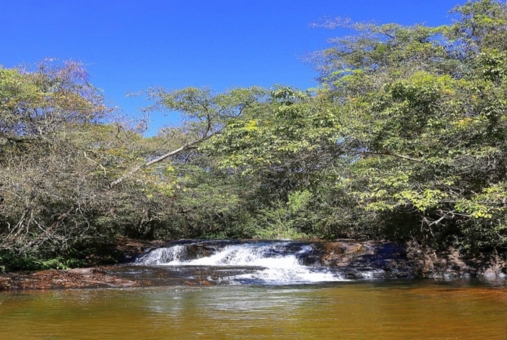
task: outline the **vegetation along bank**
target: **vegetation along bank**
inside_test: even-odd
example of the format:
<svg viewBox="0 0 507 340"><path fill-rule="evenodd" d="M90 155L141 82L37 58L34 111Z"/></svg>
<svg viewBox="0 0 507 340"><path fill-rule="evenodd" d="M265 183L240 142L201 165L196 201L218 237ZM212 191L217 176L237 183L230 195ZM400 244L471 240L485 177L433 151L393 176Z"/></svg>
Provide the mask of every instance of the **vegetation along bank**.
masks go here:
<svg viewBox="0 0 507 340"><path fill-rule="evenodd" d="M34 69L0 68L0 271L78 267L116 258L103 250L114 249L122 237L149 240L189 238L261 238L386 240L413 246L421 255L452 250L462 255L504 259L507 245L507 6L495 0L470 1L453 9L454 23L441 26L353 23L341 20L325 23L329 26L346 26L353 35L335 39L329 47L310 56L319 74L320 87L304 91L287 86L239 88L220 93L198 88L175 90L152 88L145 92L152 104L146 110L178 111L185 120L180 127L161 129L156 136L145 137L143 120L133 124L106 105L104 95L89 83L86 72L78 62L56 64L45 60Z"/></svg>

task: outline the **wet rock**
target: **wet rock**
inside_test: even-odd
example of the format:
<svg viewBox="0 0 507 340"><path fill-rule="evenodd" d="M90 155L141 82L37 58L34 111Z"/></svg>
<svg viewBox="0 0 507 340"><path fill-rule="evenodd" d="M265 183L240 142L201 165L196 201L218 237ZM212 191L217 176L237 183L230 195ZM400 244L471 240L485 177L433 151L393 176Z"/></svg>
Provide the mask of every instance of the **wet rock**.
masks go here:
<svg viewBox="0 0 507 340"><path fill-rule="evenodd" d="M298 258L300 264L307 266L321 266L322 262L320 257L319 255L315 255L311 254L313 255L302 256Z"/></svg>
<svg viewBox="0 0 507 340"><path fill-rule="evenodd" d="M240 245L245 243L262 246L265 256L276 258L294 254L300 265L308 267L315 271L329 271L340 274L343 278L352 280L375 279L422 278L445 279L452 279L472 277L481 277L505 279L506 261L498 256L473 258L461 256L457 250L450 249L446 252L437 253L414 244L402 244L373 241L358 242L351 240L337 240L333 242L246 241L230 240L217 241L195 240L184 240L167 243L159 242L160 246L151 249L165 248L180 245L185 247L184 255L187 259L196 259L212 255L231 245ZM124 287L181 285L204 286L231 283L228 278L237 275L248 275L264 268L238 266L225 268L205 266L171 267L170 271L165 266L141 265L134 266L130 265L74 269L70 270L52 270L28 273L12 273L0 275L0 290L23 289L51 289L107 287ZM125 249L140 251L145 245L125 243Z"/></svg>
<svg viewBox="0 0 507 340"><path fill-rule="evenodd" d="M114 276L107 273L105 268L86 268L84 269L60 270L49 270L34 272L23 272L6 274L0 275L0 290L27 289L52 289L75 288L98 288L102 287L113 288L117 288L134 287L139 286L138 282Z"/></svg>
<svg viewBox="0 0 507 340"><path fill-rule="evenodd" d="M471 277L482 277L492 279L505 279L506 275L506 261L497 255L489 255L485 254L478 256L467 256L461 255L459 251L451 248L446 251L438 253L430 249L425 248L410 242L407 246L408 258L413 262L414 270L414 276L418 278L445 279L451 279Z"/></svg>
<svg viewBox="0 0 507 340"><path fill-rule="evenodd" d="M413 270L411 261L407 257L406 250L404 246L392 243L386 243L370 241L362 242L354 242L346 239L346 241L323 243L316 248L320 250L320 262L325 266L341 268L341 270L348 279L374 278L404 278L413 277Z"/></svg>
<svg viewBox="0 0 507 340"><path fill-rule="evenodd" d="M198 244L192 244L187 246L186 249L186 257L184 260L196 259L209 256L217 251L221 247L207 245L200 243L196 243Z"/></svg>

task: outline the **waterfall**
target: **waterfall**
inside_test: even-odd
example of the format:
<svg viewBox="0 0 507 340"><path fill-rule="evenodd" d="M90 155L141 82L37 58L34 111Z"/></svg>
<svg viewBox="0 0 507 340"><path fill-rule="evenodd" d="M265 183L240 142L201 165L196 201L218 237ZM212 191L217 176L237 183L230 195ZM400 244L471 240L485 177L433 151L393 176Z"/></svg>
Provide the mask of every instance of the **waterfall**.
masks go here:
<svg viewBox="0 0 507 340"><path fill-rule="evenodd" d="M136 265L157 266L170 268L187 267L215 267L227 272L227 268L235 268L231 275L225 275L219 280L231 284L297 284L325 282L347 281L339 271L323 266L318 263L307 265L315 251L312 245L288 241L252 242L233 244L218 245L212 241L196 243L178 244L163 248L154 249L144 254L136 260ZM237 268L244 268L248 270L238 273Z"/></svg>
<svg viewBox="0 0 507 340"><path fill-rule="evenodd" d="M136 263L140 264L149 265L160 265L173 264L179 263L180 259L184 258L186 251L186 247L182 245L176 245L166 248L158 248L151 251L136 260Z"/></svg>

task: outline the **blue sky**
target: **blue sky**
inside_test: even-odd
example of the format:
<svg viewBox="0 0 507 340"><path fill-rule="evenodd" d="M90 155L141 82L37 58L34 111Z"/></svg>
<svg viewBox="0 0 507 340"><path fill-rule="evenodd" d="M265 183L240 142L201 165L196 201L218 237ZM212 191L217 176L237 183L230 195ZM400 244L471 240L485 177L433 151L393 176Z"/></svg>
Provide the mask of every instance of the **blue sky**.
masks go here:
<svg viewBox="0 0 507 340"><path fill-rule="evenodd" d="M47 57L81 61L90 73L92 83L103 90L110 104L120 107L126 114L135 115L138 108L150 104L141 98L124 97L126 93L140 91L152 86L161 86L168 89L176 89L189 86L206 87L221 91L236 87L257 85L267 87L278 84L307 88L316 86L316 74L311 65L306 64L301 60L307 53L327 47L327 38L343 35L344 31L309 27L311 23L327 17L349 17L355 21L373 21L387 23L440 25L452 22L447 10L465 1L450 0L213 0L0 0L0 66L12 67L22 64L33 64ZM178 118L154 114L149 134L153 134L161 126L178 123Z"/></svg>

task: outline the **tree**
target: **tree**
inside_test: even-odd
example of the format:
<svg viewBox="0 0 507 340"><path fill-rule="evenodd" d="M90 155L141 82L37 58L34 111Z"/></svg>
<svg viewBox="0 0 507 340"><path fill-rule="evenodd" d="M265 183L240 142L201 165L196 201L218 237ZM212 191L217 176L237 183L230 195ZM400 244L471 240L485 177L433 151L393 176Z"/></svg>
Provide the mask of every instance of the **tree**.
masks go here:
<svg viewBox="0 0 507 340"><path fill-rule="evenodd" d="M506 32L506 5L494 1L484 0L457 6L453 11L459 18L453 25L430 28L421 26L405 27L397 25L353 25L361 33L356 37L335 40L336 45L322 53L323 59L321 63L323 91L335 104L343 135L356 145L347 152L358 157L351 165L354 175L349 179L366 183L362 188L350 191L366 209L379 212L384 218L399 215L412 217L408 220L417 222L418 228L398 224L397 230L406 230L421 241L437 242L475 249L495 248L504 250L507 245L504 192L506 188L506 112L505 81L506 53L505 44L499 42Z"/></svg>
<svg viewBox="0 0 507 340"><path fill-rule="evenodd" d="M114 187L144 168L160 162L187 150L220 133L225 123L230 119L240 116L244 110L255 104L265 93L261 88L253 87L249 89L237 89L218 95L213 95L209 89L199 89L190 87L181 90L169 91L160 88L154 89L150 89L148 92L150 99L155 100L155 104L149 109L161 109L181 112L186 123L183 129L186 135L189 139L177 149L165 152L158 151L159 155L140 164L111 183L109 187Z"/></svg>
<svg viewBox="0 0 507 340"><path fill-rule="evenodd" d="M410 239L434 247L453 246L476 251L483 249L506 250L507 244L506 197L506 106L507 101L505 88L506 50L497 38L506 34L506 6L496 1L482 0L455 7L453 11L457 16L456 23L439 27L362 24L338 22L358 31L357 35L333 40L334 46L321 52L318 68L321 72L321 88L311 94L288 88L277 88L271 94L270 99L239 119L230 121L223 133L209 140L207 148L216 152L224 168L262 179L263 194L284 206L293 198L307 190L313 196L307 208L316 214L308 225L295 227L310 234L324 232L329 237L345 234ZM335 221L330 224L323 211L333 214ZM279 209L264 202L266 209Z"/></svg>
<svg viewBox="0 0 507 340"><path fill-rule="evenodd" d="M2 189L2 202L0 206L0 232L2 236L0 250L24 255L42 248L49 252L68 249L70 243L77 242L87 235L90 224L87 215L88 202L93 200L92 188L97 186L97 182L89 180L97 164L90 163L80 149L76 147L74 136L82 127L96 124L110 111L103 103L101 94L89 84L85 72L79 64L70 62L60 66L54 66L46 60L33 73L22 69L0 69L0 164L0 185Z"/></svg>

